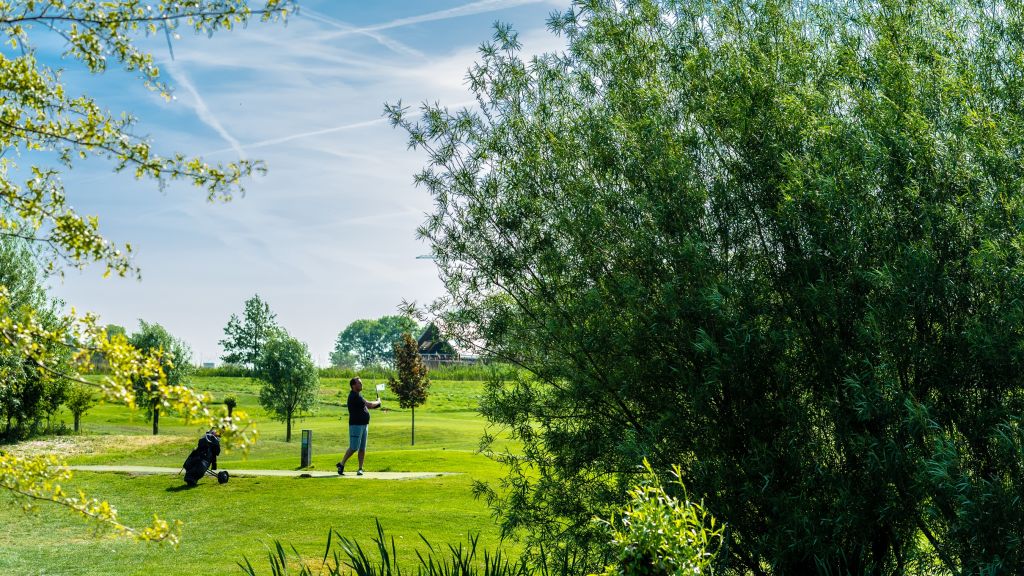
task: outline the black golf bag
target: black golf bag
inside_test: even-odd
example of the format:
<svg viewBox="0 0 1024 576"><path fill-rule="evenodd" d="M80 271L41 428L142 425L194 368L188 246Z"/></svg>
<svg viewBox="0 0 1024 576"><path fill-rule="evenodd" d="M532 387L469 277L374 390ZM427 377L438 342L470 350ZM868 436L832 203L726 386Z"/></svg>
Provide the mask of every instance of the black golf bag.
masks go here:
<svg viewBox="0 0 1024 576"><path fill-rule="evenodd" d="M186 459L183 465L185 471L184 480L190 486L195 486L199 480L206 474L216 477L220 485L229 481L229 475L227 471L214 472L217 467L216 460L220 450L219 438L211 430L199 439L197 448L192 451Z"/></svg>

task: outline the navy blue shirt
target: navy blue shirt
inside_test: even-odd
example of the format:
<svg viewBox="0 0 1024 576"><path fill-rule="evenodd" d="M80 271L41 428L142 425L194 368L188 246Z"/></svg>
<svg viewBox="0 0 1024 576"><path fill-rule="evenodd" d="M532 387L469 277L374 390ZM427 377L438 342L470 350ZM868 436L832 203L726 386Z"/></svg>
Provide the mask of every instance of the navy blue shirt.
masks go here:
<svg viewBox="0 0 1024 576"><path fill-rule="evenodd" d="M349 425L368 425L370 420L370 413L361 394L353 390L349 394L347 403L349 414Z"/></svg>

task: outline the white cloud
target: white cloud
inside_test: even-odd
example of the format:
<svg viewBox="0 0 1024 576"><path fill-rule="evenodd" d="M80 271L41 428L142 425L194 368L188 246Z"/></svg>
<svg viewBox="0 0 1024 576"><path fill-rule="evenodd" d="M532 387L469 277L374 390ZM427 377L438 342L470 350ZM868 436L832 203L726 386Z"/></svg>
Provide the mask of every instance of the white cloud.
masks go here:
<svg viewBox="0 0 1024 576"><path fill-rule="evenodd" d="M81 309L98 311L108 321L135 327L137 318L159 322L191 344L198 359L214 360L227 316L240 311L244 300L256 293L266 298L286 329L309 344L316 357L325 362L337 333L353 320L394 313L402 299L430 301L443 293L432 262L414 259L430 249L414 235L433 203L428 193L413 186L412 177L426 162L422 152L407 150L406 135L381 118L384 102L440 102L454 108L473 104L463 78L478 56L477 45L491 35L489 24L481 22L473 40L455 44L440 33L430 47L396 41L382 32L414 23L430 26L434 22L513 7L536 9L536 26L520 31L526 54L559 49L564 41L543 31L547 7L538 2L493 0L419 15L399 15L375 26L351 27L326 5L291 20L286 28L256 25L211 39L186 37L174 44L175 61L161 61L177 88L179 99L167 104L150 99L142 89L124 88L105 77L102 84L114 96L139 102L142 125L162 150L202 151L211 160L233 160L245 153L266 161L270 174L247 183L247 195L225 206L206 204L202 192L175 185L158 199L125 176L93 176L76 170L74 185L95 192L84 195L80 208L97 212L110 237L136 244L144 282L96 280L97 274L71 275L57 293ZM160 37L153 40L156 56L169 57Z"/></svg>

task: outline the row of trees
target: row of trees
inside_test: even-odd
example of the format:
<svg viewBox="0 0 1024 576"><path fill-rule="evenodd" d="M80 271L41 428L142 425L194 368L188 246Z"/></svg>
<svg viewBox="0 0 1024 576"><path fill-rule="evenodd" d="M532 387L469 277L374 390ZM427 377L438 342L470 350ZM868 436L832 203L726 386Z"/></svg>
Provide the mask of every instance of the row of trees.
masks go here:
<svg viewBox="0 0 1024 576"><path fill-rule="evenodd" d="M338 335L331 357L332 365L342 367L395 366L396 360L394 344L403 339L404 334L418 333L419 325L412 318L402 315L392 315L374 319L359 319L350 324Z"/></svg>
<svg viewBox="0 0 1024 576"><path fill-rule="evenodd" d="M347 368L378 366L391 366L395 364L394 344L402 339L404 333L417 333L420 327L415 320L405 315L388 315L375 319L359 319L348 325L338 336L330 357L332 365ZM231 314L224 331L224 338L218 342L225 352L221 359L224 363L238 365L253 371L263 353L263 349L280 328L268 303L257 294L245 301L242 315Z"/></svg>
<svg viewBox="0 0 1024 576"><path fill-rule="evenodd" d="M395 360L393 345L402 339L404 333L417 333L421 327L414 319L406 315L389 315L374 319L362 319L354 321L338 335L331 357L332 364L341 367L392 365ZM240 366L253 370L263 353L264 348L282 329L268 303L256 294L244 302L242 316L232 313L224 329L224 338L217 343L225 350L220 359L225 363ZM113 336L127 333L122 326L107 325L107 334ZM101 364L103 359L97 355L96 363Z"/></svg>

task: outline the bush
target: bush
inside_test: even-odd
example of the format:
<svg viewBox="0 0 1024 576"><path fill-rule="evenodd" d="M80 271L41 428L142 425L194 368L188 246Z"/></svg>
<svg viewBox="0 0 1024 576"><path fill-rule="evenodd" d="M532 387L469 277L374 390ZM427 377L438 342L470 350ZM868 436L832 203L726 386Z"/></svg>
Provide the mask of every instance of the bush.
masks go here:
<svg viewBox="0 0 1024 576"><path fill-rule="evenodd" d="M247 377L251 376L251 371L247 368L243 366L235 364L225 364L215 367L197 367L193 373L194 376L201 377Z"/></svg>
<svg viewBox="0 0 1024 576"><path fill-rule="evenodd" d="M611 542L615 563L607 567L602 576L629 576L713 574L713 560L722 543L723 527L716 528L715 519L699 504L689 500L680 477L680 467L674 467L672 485L678 487L683 496L681 500L667 493L659 478L645 459L646 477L629 492L631 499L618 520L612 519L606 522L612 533Z"/></svg>

